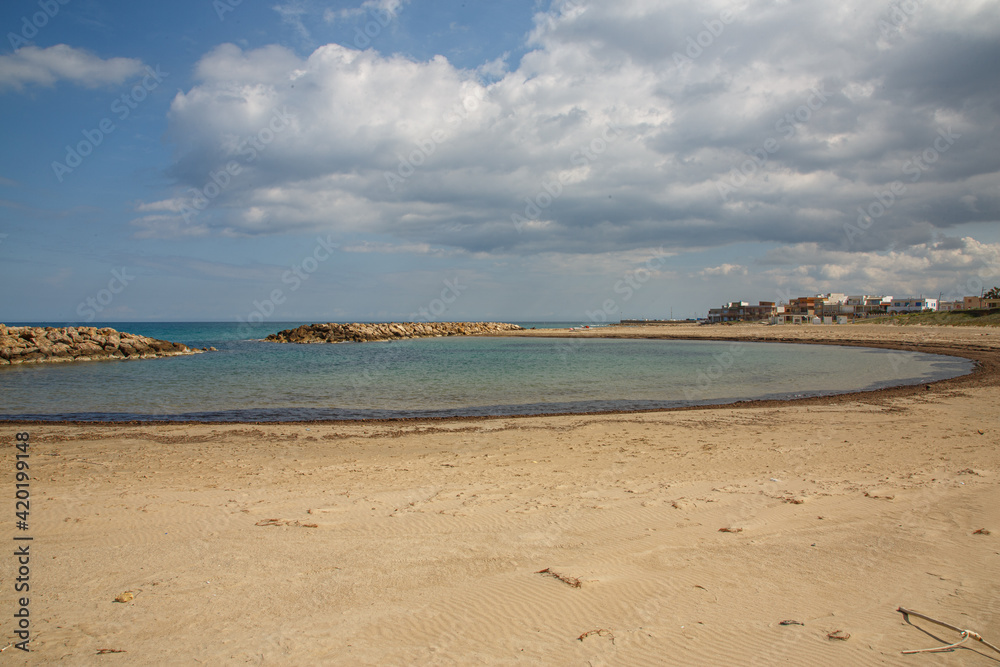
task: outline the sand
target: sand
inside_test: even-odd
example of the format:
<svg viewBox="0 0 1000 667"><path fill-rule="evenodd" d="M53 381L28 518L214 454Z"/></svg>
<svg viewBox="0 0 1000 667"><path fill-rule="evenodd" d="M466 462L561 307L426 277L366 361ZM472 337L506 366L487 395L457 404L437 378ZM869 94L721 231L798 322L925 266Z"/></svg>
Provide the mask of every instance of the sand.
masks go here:
<svg viewBox="0 0 1000 667"><path fill-rule="evenodd" d="M916 388L793 402L626 414L368 423L110 425L0 424L8 514L3 531L13 546L14 432L31 435L31 654L8 648L0 657L27 664L535 665L990 665L1000 657L981 645L951 653L909 656L900 652L959 640L956 634L915 618L910 626L896 610L899 605L974 631L1000 645L1000 399L995 371L1000 341L997 329L742 326L671 329L671 335L820 338L943 349L977 358L986 365L974 376ZM3 644L14 639L13 557L8 555L0 571ZM662 326L617 333L662 336Z"/></svg>

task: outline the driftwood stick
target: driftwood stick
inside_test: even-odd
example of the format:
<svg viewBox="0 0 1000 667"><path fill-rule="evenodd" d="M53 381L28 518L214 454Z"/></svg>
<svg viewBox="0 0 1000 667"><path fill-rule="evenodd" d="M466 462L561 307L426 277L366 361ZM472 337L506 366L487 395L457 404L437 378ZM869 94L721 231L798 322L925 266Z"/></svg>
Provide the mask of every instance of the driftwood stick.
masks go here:
<svg viewBox="0 0 1000 667"><path fill-rule="evenodd" d="M896 609L906 617L912 615L942 626L959 633L963 637L960 641L946 646L924 649L902 651L903 654L911 654L927 652L943 652L952 650L965 642L971 638L989 647L1000 654L1000 649L982 638L979 634L973 631L960 628L914 611L900 607Z"/></svg>
<svg viewBox="0 0 1000 667"><path fill-rule="evenodd" d="M963 629L938 620L914 611L899 607L897 611L907 616L912 615L937 624L957 632L962 633Z"/></svg>

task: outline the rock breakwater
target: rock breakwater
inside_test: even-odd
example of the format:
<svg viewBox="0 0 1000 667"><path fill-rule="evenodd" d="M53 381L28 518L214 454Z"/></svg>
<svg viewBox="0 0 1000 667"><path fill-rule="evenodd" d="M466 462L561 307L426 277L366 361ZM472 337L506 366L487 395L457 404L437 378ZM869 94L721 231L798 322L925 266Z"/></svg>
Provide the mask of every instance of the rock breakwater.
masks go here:
<svg viewBox="0 0 1000 667"><path fill-rule="evenodd" d="M326 343L382 341L400 339L465 335L482 335L523 329L518 325L494 322L453 322L419 323L352 323L348 324L328 323L306 325L269 335L264 340L269 342L292 343Z"/></svg>
<svg viewBox="0 0 1000 667"><path fill-rule="evenodd" d="M80 327L9 327L0 323L0 365L36 363L107 360L120 359L144 359L201 353L201 351L184 345L119 331L111 328Z"/></svg>

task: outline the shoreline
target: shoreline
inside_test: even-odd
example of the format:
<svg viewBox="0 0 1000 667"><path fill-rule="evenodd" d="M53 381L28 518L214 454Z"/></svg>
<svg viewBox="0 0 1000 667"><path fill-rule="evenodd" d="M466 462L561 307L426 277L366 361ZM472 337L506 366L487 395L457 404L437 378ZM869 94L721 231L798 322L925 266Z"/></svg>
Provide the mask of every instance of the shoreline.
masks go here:
<svg viewBox="0 0 1000 667"><path fill-rule="evenodd" d="M296 424L312 425L346 423L373 424L480 421L588 415L592 416L641 414L714 409L728 407L747 409L769 408L784 405L834 405L857 400L880 401L923 394L928 389L950 390L968 387L1000 387L1000 329L986 332L950 326L918 327L935 330L923 332L925 336L965 332L964 340L922 342L916 339L919 332L909 331L911 341L890 341L865 338L863 334L886 333L891 327L884 325L784 325L778 329L792 329L784 335L766 335L776 328L752 324L725 326L734 333L719 333L710 325L672 325L668 331L654 325L644 327L615 325L588 330L528 329L474 335L494 337L582 338L668 340L802 344L888 349L958 357L974 361L974 366L969 373L952 378L869 390L851 391L789 399L743 399L727 402L644 409L490 415L353 419L286 420L128 420L104 421L80 420L24 420L0 419L0 425L22 424L31 425L67 424L80 426L97 425L113 425L117 426L153 424L200 425L250 424L265 425ZM986 346L979 338L988 338ZM849 337L852 332L862 336Z"/></svg>
<svg viewBox="0 0 1000 667"><path fill-rule="evenodd" d="M618 664L699 666L707 664L913 665L902 651L942 645L960 638L895 610L902 606L975 632L996 645L1000 635L1000 422L997 381L981 372L935 385L810 399L595 415L269 423L0 423L0 443L12 444L15 432L30 432L31 650L25 664L89 664L105 651L125 652L129 664L156 665L180 661L220 664L450 665ZM1000 336L934 342L928 331L918 339L893 343L964 347L995 365ZM968 644L940 664L989 663L989 649ZM0 474L14 480L15 458L11 452L0 460ZM16 610L13 586L2 586L0 605Z"/></svg>

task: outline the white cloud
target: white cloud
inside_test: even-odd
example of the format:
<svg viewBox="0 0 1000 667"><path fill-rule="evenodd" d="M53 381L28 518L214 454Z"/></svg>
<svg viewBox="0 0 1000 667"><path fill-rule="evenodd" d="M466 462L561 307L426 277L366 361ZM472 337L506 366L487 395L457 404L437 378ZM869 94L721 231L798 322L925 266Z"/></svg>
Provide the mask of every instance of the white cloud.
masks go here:
<svg viewBox="0 0 1000 667"><path fill-rule="evenodd" d="M62 80L90 88L94 88L112 84L119 84L143 70L143 64L140 60L120 57L103 59L85 50L73 48L63 43L44 49L33 46L26 46L17 50L13 54L0 56L0 89L11 88L21 91L27 85L51 86Z"/></svg>
<svg viewBox="0 0 1000 667"><path fill-rule="evenodd" d="M132 220L130 224L138 229L133 236L139 239L172 239L205 236L211 233L208 227L201 224L192 224L177 216L165 215L146 215Z"/></svg>
<svg viewBox="0 0 1000 667"><path fill-rule="evenodd" d="M510 57L510 52L505 52L502 56L481 65L476 70L481 76L496 79L502 78L508 71L508 65L506 61Z"/></svg>
<svg viewBox="0 0 1000 667"><path fill-rule="evenodd" d="M301 0L293 0L283 5L276 5L271 8L280 15L283 23L293 28L299 37L307 41L311 39L311 36L303 21L303 17L310 13Z"/></svg>
<svg viewBox="0 0 1000 667"><path fill-rule="evenodd" d="M249 51L225 44L205 56L197 66L198 84L174 98L170 135L177 145L175 200L233 159L242 169L198 220L216 234L255 234L307 230L395 237L401 243L503 254L594 254L662 246L680 250L754 241L840 252L846 258L924 245L959 224L1000 220L1000 138L989 129L1000 122L1000 78L988 54L1000 55L1000 16L995 3L953 5L947 11L923 3L907 20L907 32L881 44L880 8L861 0L792 3L746 0L740 3L625 0L611 5L571 2L537 15L529 50L511 72L497 60L472 71L457 68L441 56L423 62L328 43L304 58L277 45ZM849 235L844 229L896 180L907 188L863 235ZM248 138L261 137L275 110L288 108L296 120L249 159L238 150ZM912 165L949 127L960 137L914 173ZM399 12L401 2L365 3L353 10Z"/></svg>
<svg viewBox="0 0 1000 667"><path fill-rule="evenodd" d="M705 268L698 273L702 276L729 276L731 275L744 276L748 275L748 270L746 266L735 264L724 263L724 264L714 267Z"/></svg>
<svg viewBox="0 0 1000 667"><path fill-rule="evenodd" d="M169 199L145 203L141 203L136 206L135 210L140 212L155 211L165 211L175 213L180 213L186 201L184 198L177 197Z"/></svg>
<svg viewBox="0 0 1000 667"><path fill-rule="evenodd" d="M466 254L459 250L436 248L424 243L395 244L391 243L365 242L350 244L340 247L343 252L353 253L404 254L443 256L453 256L457 254Z"/></svg>
<svg viewBox="0 0 1000 667"><path fill-rule="evenodd" d="M352 19L365 16L373 15L378 19L385 21L395 19L402 8L410 0L365 0L359 7L340 10L327 9L324 15L324 19L331 24L339 19Z"/></svg>
<svg viewBox="0 0 1000 667"><path fill-rule="evenodd" d="M779 248L768 253L761 263L776 266L761 273L756 282L761 284L768 280L777 285L787 285L808 293L821 292L882 293L897 296L937 296L940 291L947 300L977 293L982 285L988 287L1000 282L1000 243L989 244L967 237L961 239L947 238L924 244L917 244L905 249L882 252L850 252L822 249L817 244L807 243Z"/></svg>

